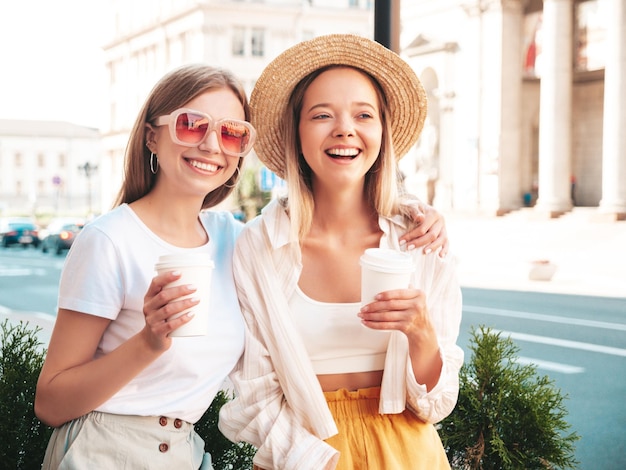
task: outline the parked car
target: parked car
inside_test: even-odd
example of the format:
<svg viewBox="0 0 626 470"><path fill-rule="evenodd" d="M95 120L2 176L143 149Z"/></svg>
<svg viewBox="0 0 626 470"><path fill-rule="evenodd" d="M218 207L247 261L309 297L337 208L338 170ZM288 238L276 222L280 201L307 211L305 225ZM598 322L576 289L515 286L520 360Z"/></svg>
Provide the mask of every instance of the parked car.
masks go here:
<svg viewBox="0 0 626 470"><path fill-rule="evenodd" d="M43 253L50 251L60 255L65 250L69 250L74 240L85 224L84 219L72 218L61 218L57 219L53 219L41 233L41 246Z"/></svg>
<svg viewBox="0 0 626 470"><path fill-rule="evenodd" d="M33 218L27 217L5 217L0 220L0 246L7 247L18 244L24 247L33 246L38 247L40 243L40 239L38 233L38 227Z"/></svg>

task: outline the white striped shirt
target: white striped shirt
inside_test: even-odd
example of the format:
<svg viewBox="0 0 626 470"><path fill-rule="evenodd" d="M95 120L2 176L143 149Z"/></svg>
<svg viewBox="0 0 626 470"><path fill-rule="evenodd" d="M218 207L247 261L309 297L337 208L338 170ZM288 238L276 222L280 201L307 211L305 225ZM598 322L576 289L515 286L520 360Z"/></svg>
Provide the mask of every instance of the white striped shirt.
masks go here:
<svg viewBox="0 0 626 470"><path fill-rule="evenodd" d="M246 441L258 448L254 463L265 469L298 470L317 470L338 459L338 452L323 441L338 432L304 346L290 317L289 300L295 289L302 269L299 243L289 241L289 219L284 207L275 199L265 207L261 216L247 224L237 242L234 258L234 273L239 299L247 325L245 352L231 376L238 395L222 407L219 427L223 434L233 441ZM381 388L379 411L383 413L400 413L408 406L423 422L436 423L450 414L456 403L459 387L458 373L463 361L463 350L456 345L461 321L462 301L453 256L442 259L435 253L424 255L420 249L412 252L416 264L415 287L425 292L430 316L438 337L443 366L438 384L429 391L415 380L410 360L407 337L401 331L392 331L389 343ZM383 233L380 246L400 250L398 238L407 228L402 217L390 219L379 217L379 223ZM356 321L355 327L362 328Z"/></svg>

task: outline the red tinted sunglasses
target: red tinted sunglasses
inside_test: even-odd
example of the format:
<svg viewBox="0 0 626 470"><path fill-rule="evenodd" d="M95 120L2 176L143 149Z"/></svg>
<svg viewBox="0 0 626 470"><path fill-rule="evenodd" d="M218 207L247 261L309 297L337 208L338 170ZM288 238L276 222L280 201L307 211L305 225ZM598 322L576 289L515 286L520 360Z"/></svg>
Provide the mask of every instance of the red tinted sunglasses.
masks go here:
<svg viewBox="0 0 626 470"><path fill-rule="evenodd" d="M223 153L230 156L243 157L251 150L255 140L256 132L253 126L248 122L235 119L223 119L216 121L209 115L199 111L185 108L180 108L168 115L158 117L155 121L156 126L168 125L171 138L176 144L191 147L197 146L208 137L209 133L214 130L220 147Z"/></svg>

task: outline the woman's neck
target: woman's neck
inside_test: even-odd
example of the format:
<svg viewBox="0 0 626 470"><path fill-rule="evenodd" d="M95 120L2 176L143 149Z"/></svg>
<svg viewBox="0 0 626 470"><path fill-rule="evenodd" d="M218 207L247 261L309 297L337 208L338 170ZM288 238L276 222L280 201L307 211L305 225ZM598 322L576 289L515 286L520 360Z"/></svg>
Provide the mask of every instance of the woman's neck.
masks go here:
<svg viewBox="0 0 626 470"><path fill-rule="evenodd" d="M204 245L208 240L208 235L199 220L198 216L203 202L175 196L164 198L154 191L129 205L146 226L158 236L169 243L181 247L194 247Z"/></svg>
<svg viewBox="0 0 626 470"><path fill-rule="evenodd" d="M359 195L352 192L320 192L314 195L315 206L311 229L312 233L328 232L341 233L351 236L357 233L371 233L379 230L378 225L378 217L374 209L368 204L364 195Z"/></svg>

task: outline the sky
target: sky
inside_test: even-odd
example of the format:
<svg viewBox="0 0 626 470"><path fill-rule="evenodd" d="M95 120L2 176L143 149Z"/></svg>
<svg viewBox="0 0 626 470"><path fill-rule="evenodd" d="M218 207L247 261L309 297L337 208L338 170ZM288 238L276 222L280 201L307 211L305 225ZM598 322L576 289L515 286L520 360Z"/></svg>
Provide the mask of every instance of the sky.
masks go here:
<svg viewBox="0 0 626 470"><path fill-rule="evenodd" d="M102 48L105 22L102 15L106 0L36 0L22 1L0 0L0 119L57 120L97 128L103 127L106 86Z"/></svg>

